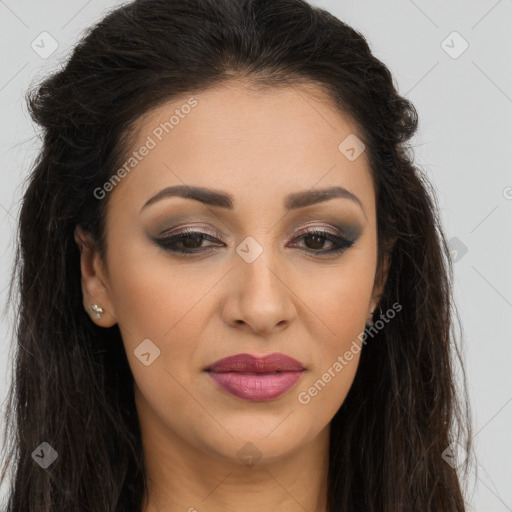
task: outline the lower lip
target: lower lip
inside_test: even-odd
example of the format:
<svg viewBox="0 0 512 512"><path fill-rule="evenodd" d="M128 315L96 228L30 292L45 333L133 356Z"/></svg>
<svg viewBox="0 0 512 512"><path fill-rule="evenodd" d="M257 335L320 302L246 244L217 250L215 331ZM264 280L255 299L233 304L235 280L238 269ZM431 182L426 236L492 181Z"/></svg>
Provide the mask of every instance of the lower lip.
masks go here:
<svg viewBox="0 0 512 512"><path fill-rule="evenodd" d="M281 396L290 390L301 378L304 370L300 371L286 371L279 373L263 373L257 374L253 373L229 372L216 373L214 372L207 372L210 376L220 388L234 396L250 401L262 401L271 400Z"/></svg>

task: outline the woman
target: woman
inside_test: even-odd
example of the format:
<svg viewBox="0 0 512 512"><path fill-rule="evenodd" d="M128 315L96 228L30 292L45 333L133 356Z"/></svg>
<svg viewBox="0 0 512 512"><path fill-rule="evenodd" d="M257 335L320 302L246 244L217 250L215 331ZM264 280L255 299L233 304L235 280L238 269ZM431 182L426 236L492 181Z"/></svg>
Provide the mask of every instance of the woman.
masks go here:
<svg viewBox="0 0 512 512"><path fill-rule="evenodd" d="M456 397L453 368L451 267L432 188L413 164L406 145L418 126L414 106L397 93L388 68L371 54L364 37L331 15L300 0L138 0L110 13L79 42L66 66L27 95L31 114L44 131L43 146L24 196L20 219L17 271L20 298L15 376L9 405L10 457L14 477L9 511L263 511L464 511L462 484L450 454L456 440L469 451L468 420Z"/></svg>

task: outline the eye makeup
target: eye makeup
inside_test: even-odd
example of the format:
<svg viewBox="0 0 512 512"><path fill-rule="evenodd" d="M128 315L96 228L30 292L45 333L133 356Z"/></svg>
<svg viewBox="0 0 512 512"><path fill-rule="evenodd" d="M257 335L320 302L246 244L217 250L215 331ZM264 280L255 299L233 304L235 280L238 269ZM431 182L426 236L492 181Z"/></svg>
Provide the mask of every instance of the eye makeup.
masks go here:
<svg viewBox="0 0 512 512"><path fill-rule="evenodd" d="M361 234L362 227L354 223L347 223L325 226L325 221L316 220L302 225L301 229L292 231L292 237L287 246L316 257L333 256L340 254L352 247ZM210 227L196 224L196 225L175 226L162 231L156 236L150 237L154 244L175 255L188 255L205 254L217 251L228 246L223 240L223 235Z"/></svg>

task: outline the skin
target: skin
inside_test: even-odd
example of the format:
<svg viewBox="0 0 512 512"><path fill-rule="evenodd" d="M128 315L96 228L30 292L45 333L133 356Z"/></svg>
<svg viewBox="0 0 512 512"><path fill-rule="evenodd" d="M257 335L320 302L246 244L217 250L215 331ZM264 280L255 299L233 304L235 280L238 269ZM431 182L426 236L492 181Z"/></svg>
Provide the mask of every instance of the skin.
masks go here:
<svg viewBox="0 0 512 512"><path fill-rule="evenodd" d="M85 308L98 303L105 311L99 320L91 313L91 320L104 328L118 323L135 383L136 406L140 422L149 489L149 504L142 512L266 510L325 512L330 422L350 390L361 354L357 353L307 405L298 401L298 393L306 391L345 353L363 330L383 290L377 279L377 243L375 192L366 153L351 162L337 147L355 128L314 85L255 89L242 82L233 81L193 95L199 102L110 193L107 214L107 254L104 262L80 228L75 237L81 248L82 287ZM266 354L280 352L301 361L307 369L298 384L285 395L271 401L251 402L221 392L202 369L220 358L239 353ZM189 198L167 197L141 210L146 201L166 187L185 184L207 187L233 195L234 210L208 206ZM217 243L207 239L190 246L206 252L194 255L175 254L153 243L152 238L177 232L185 227L216 232ZM343 197L286 212L282 202L289 193L341 185L359 198L361 205ZM190 96L168 102L141 119L131 152L141 147L155 128L185 103ZM338 225L358 239L342 253L314 257L314 250L326 251L334 246L328 239L297 238L299 231L320 227L336 234ZM264 250L251 264L241 258L235 249L250 235ZM146 367L133 352L147 338L160 349L160 356ZM236 454L250 441L262 457L251 467Z"/></svg>

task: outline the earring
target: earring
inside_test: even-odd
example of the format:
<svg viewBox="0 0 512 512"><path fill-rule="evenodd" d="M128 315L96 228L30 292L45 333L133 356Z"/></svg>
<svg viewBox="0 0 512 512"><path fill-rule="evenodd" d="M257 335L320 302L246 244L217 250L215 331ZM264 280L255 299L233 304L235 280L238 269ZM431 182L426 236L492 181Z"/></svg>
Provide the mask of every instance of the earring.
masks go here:
<svg viewBox="0 0 512 512"><path fill-rule="evenodd" d="M371 315L373 316L376 310L376 306L374 309L370 311ZM382 315L382 310L381 306L379 306L379 311L381 317Z"/></svg>
<svg viewBox="0 0 512 512"><path fill-rule="evenodd" d="M376 323L373 320L373 316L376 310L376 306L374 309L370 310L370 313L372 317L368 323L367 325L372 326ZM382 317L382 310L380 305L379 308L380 314Z"/></svg>
<svg viewBox="0 0 512 512"><path fill-rule="evenodd" d="M93 313L95 313L97 319L101 318L101 316L104 311L99 305L95 304L88 309Z"/></svg>

